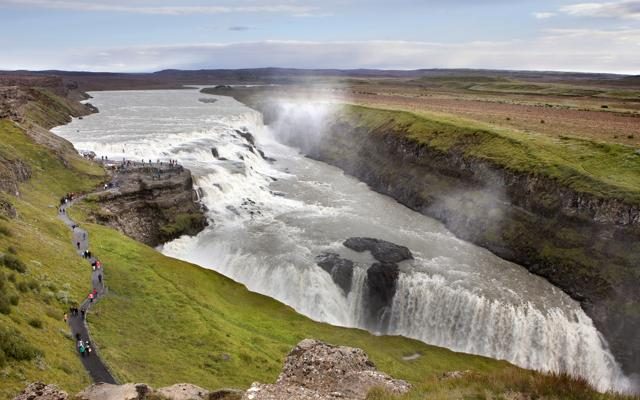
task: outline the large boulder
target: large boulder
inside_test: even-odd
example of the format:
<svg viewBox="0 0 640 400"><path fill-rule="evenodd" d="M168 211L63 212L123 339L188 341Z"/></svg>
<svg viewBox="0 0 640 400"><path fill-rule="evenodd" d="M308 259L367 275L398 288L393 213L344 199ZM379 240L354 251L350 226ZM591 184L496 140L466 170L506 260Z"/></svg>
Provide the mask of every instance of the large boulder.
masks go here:
<svg viewBox="0 0 640 400"><path fill-rule="evenodd" d="M341 257L335 253L322 253L316 260L318 265L330 274L334 282L347 294L351 289L352 284L354 263L350 260Z"/></svg>
<svg viewBox="0 0 640 400"><path fill-rule="evenodd" d="M413 259L412 253L410 251L407 247L398 245L387 241L373 238L354 237L346 240L343 244L346 247L358 252L370 251L373 257L378 261L382 263L397 263L406 260Z"/></svg>
<svg viewBox="0 0 640 400"><path fill-rule="evenodd" d="M35 382L30 384L19 394L13 400L68 400L68 394L60 389L54 385L47 385L41 382Z"/></svg>
<svg viewBox="0 0 640 400"><path fill-rule="evenodd" d="M76 398L82 400L132 400L145 399L147 395L151 393L154 390L146 384L137 384L131 383L120 385L101 383L97 383L86 388L81 392L76 395Z"/></svg>
<svg viewBox="0 0 640 400"><path fill-rule="evenodd" d="M244 400L275 400L296 399L300 400L311 399L365 399L369 391L373 388L380 388L394 394L401 395L410 390L410 385L404 381L394 379L383 373L379 372L363 350L349 347L334 346L312 339L306 339L301 342L290 352L285 361L284 367L275 384L266 384L254 383L244 396Z"/></svg>
<svg viewBox="0 0 640 400"><path fill-rule="evenodd" d="M375 263L367 270L366 285L367 286L366 299L367 315L369 326L374 329L381 331L388 325L388 319L389 313L385 311L390 309L393 299L395 295L399 276L399 268L397 264L393 263Z"/></svg>

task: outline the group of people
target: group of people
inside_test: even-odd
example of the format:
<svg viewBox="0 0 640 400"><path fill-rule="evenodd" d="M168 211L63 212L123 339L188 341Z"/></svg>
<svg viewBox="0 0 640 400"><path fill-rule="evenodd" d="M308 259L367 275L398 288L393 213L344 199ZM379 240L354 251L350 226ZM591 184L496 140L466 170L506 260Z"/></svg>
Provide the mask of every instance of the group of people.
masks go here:
<svg viewBox="0 0 640 400"><path fill-rule="evenodd" d="M73 306L69 308L69 313L72 317L74 316L78 316L80 313L82 316L83 319L86 311L85 308L78 309L78 307L77 306ZM64 316L64 321L67 322L68 322L68 314L65 313Z"/></svg>
<svg viewBox="0 0 640 400"><path fill-rule="evenodd" d="M82 357L89 357L93 351L93 349L89 340L83 340L80 333L76 333L77 349ZM69 308L69 313L65 313L63 318L64 318L65 323L69 323L69 318L81 315L82 320L84 321L88 305L79 307L77 306L73 306ZM90 261L93 271L95 271L102 268L102 263L98 260L92 257L91 250L85 249L80 252L82 257ZM60 213L64 213L64 208L62 206L75 199L77 195L74 193L69 193L60 199L60 205L61 203ZM94 286L93 290L88 294L87 298L89 303L93 303L98 297L99 293L98 288ZM71 226L75 233L82 235L82 239L83 241L87 239L86 232L80 232L76 231L77 225L73 224ZM99 286L103 286L102 271L98 272L98 278ZM82 246L79 239L76 243L77 249L80 251ZM102 160L107 160L107 158L103 156Z"/></svg>
<svg viewBox="0 0 640 400"><path fill-rule="evenodd" d="M80 334L78 333L76 334L77 346L78 350L82 357L86 357L90 356L93 351L90 340L83 340Z"/></svg>
<svg viewBox="0 0 640 400"><path fill-rule="evenodd" d="M74 200L77 196L77 194L72 192L68 193L60 199L60 204L61 206L66 204Z"/></svg>
<svg viewBox="0 0 640 400"><path fill-rule="evenodd" d="M68 203L72 201L76 198L76 193L68 193L60 199L60 206L59 211L61 214L65 214L65 209L63 206Z"/></svg>

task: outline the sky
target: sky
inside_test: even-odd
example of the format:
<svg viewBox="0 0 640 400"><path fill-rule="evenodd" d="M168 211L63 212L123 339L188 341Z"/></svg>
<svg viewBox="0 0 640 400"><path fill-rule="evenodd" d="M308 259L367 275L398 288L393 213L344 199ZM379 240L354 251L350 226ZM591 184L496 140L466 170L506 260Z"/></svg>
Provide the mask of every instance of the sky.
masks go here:
<svg viewBox="0 0 640 400"><path fill-rule="evenodd" d="M259 67L416 69L425 68L472 68L601 72L640 74L640 0L386 0L18 0L0 0L0 70L22 69L37 70L50 69L125 72L147 72L165 69L251 68Z"/></svg>

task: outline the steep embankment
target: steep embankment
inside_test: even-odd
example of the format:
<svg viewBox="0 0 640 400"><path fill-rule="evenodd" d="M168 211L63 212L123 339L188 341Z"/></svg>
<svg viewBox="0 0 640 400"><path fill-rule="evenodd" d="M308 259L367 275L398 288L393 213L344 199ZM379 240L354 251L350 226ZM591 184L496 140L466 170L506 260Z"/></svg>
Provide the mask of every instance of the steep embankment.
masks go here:
<svg viewBox="0 0 640 400"><path fill-rule="evenodd" d="M113 227L133 238L150 246L155 246L177 238L182 235L196 235L208 224L202 208L197 201L197 195L194 189L191 172L178 165L170 167L167 163L159 164L148 164L130 163L125 167L115 164L111 184L114 185L89 197L91 201L97 202L100 206L91 214L97 222Z"/></svg>
<svg viewBox="0 0 640 400"><path fill-rule="evenodd" d="M45 135L46 129L23 119L22 108L11 107L12 120L0 118L0 171L3 171L0 201L3 205L0 219L0 398L8 398L24 385L25 381L39 378L57 382L66 387L79 389L90 381L75 353L72 339L62 317L69 305L83 297L88 289L86 275L78 272L87 268L70 245L70 233L56 216L57 205L61 196L70 191L80 192L90 190L104 178L102 169L80 159L70 144L50 134ZM29 97L18 88L14 92Z"/></svg>
<svg viewBox="0 0 640 400"><path fill-rule="evenodd" d="M406 112L347 106L334 109L321 127L290 110L285 112L264 93L222 88L208 92L232 96L262 111L267 122L277 126L280 137L303 150L309 156L336 166L413 209L440 220L457 236L489 249L497 255L525 266L532 272L544 277L579 301L608 341L617 358L628 372L640 372L640 296L637 288L640 278L640 155L634 148L567 137L557 139L483 126L451 117L418 115Z"/></svg>

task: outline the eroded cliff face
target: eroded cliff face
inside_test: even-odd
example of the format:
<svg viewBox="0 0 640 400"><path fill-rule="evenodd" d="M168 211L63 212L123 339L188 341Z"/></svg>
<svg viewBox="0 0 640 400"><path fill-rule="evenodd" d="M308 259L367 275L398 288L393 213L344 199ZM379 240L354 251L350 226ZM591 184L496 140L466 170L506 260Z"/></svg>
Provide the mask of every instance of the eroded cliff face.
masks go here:
<svg viewBox="0 0 640 400"><path fill-rule="evenodd" d="M114 173L113 186L109 187L93 196L99 207L93 214L97 222L110 226L135 239L151 246L156 246L184 235L196 235L208 224L202 206L198 203L190 171L179 166L169 168L165 166L161 174L158 168L134 166Z"/></svg>
<svg viewBox="0 0 640 400"><path fill-rule="evenodd" d="M637 288L640 281L640 206L613 197L605 198L572 190L545 176L510 170L485 160L468 156L455 148L445 151L418 142L393 121L374 129L367 129L357 116L347 113L329 121L320 140L309 141L304 135L293 135L285 139L309 156L336 166L366 183L379 192L390 196L410 208L441 221L458 237L486 248L501 257L524 266L531 272L544 277L580 302L607 340L612 350L627 372L640 372L640 292ZM271 108L265 107L265 120L272 121L278 117Z"/></svg>

